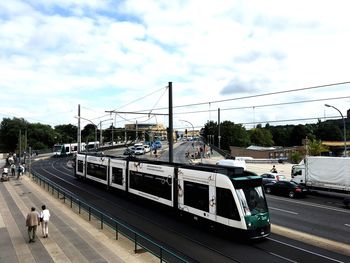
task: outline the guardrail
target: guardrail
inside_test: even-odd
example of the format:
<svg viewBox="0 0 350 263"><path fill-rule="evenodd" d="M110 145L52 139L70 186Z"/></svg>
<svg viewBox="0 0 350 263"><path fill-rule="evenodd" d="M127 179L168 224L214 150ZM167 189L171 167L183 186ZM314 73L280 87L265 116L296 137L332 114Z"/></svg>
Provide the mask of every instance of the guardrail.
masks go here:
<svg viewBox="0 0 350 263"><path fill-rule="evenodd" d="M48 179L36 173L32 173L31 176L32 180L49 192L58 199L63 200L63 202L69 204L71 209L82 215L86 215L89 221L94 219L99 221L100 229L102 229L106 226L115 231L115 239L118 240L120 233L134 243L134 252L136 253L142 248L160 259L160 262L191 262L171 251L145 235L134 229L130 226L110 216L79 198L78 196L65 189Z"/></svg>

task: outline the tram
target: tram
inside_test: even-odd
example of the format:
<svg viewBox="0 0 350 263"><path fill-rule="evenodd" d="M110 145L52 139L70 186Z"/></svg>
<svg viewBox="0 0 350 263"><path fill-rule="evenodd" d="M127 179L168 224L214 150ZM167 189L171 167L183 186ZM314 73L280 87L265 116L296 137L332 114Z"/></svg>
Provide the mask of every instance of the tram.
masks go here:
<svg viewBox="0 0 350 263"><path fill-rule="evenodd" d="M115 189L150 200L158 204L175 209L177 213L189 215L195 220L200 220L213 226L218 226L241 231L247 237L251 239L266 238L270 233L270 218L265 196L262 186L262 181L261 177L240 167L234 167L215 165L193 165L138 159L134 157L122 158L89 153L80 153L76 155L75 176L79 179L89 180L104 186L108 189Z"/></svg>

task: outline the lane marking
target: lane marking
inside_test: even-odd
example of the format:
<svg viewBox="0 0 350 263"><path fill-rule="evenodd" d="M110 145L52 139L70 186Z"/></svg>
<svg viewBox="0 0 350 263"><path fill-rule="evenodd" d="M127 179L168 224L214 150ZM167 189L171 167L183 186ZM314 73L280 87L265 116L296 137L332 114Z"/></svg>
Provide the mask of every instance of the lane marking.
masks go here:
<svg viewBox="0 0 350 263"><path fill-rule="evenodd" d="M297 263L299 262L290 259L277 254L270 252L268 253L276 257L281 258L286 261L293 262L293 263Z"/></svg>
<svg viewBox="0 0 350 263"><path fill-rule="evenodd" d="M267 238L278 243L294 248L311 254L327 259L332 261L341 263L345 263L344 261L340 261L336 259L314 252L311 251L303 248L297 247L297 246L286 243L272 238Z"/></svg>
<svg viewBox="0 0 350 263"><path fill-rule="evenodd" d="M345 226L350 227L350 224L345 224Z"/></svg>
<svg viewBox="0 0 350 263"><path fill-rule="evenodd" d="M271 226L271 232L280 235L305 243L330 251L338 253L343 255L350 256L350 245L348 244L339 242L309 234L300 231L289 229L289 228L273 224ZM302 250L304 249L300 248L298 248ZM309 253L315 253L313 252L309 251L311 252ZM291 246L293 245L288 245Z"/></svg>
<svg viewBox="0 0 350 263"><path fill-rule="evenodd" d="M287 213L294 214L294 215L298 215L299 213L287 210L277 208L273 207L269 207L269 209L280 211Z"/></svg>
<svg viewBox="0 0 350 263"><path fill-rule="evenodd" d="M288 199L275 197L271 196L270 196L266 199L270 199L269 198L277 200L282 201L293 203L295 203L303 205L315 207L319 208L323 208L329 210L345 213L349 213L350 215L350 210L343 209L339 208L336 208L328 206L323 205L315 204L309 202L303 201L292 200Z"/></svg>

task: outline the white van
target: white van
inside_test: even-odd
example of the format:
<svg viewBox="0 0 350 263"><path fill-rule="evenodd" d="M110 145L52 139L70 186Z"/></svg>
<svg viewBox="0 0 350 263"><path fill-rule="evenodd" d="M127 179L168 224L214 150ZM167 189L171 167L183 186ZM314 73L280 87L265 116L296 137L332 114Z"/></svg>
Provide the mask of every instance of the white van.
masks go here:
<svg viewBox="0 0 350 263"><path fill-rule="evenodd" d="M215 164L218 165L227 166L242 167L245 171L246 169L246 164L244 160L227 159L222 159L224 160L220 160Z"/></svg>

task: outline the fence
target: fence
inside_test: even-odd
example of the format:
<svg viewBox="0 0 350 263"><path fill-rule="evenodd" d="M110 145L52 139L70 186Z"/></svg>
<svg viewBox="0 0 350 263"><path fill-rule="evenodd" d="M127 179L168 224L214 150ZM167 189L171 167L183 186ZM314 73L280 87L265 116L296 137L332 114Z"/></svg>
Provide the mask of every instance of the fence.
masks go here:
<svg viewBox="0 0 350 263"><path fill-rule="evenodd" d="M150 238L132 228L132 227L109 216L100 210L83 201L76 195L65 189L48 179L35 173L31 173L32 180L38 184L51 194L70 206L70 208L81 215L86 215L89 221L94 220L98 221L99 226L102 230L106 226L115 231L115 239L118 240L120 233L134 243L134 252L137 253L140 248L147 251L160 259L160 262L189 262L189 261L180 256L154 241Z"/></svg>

